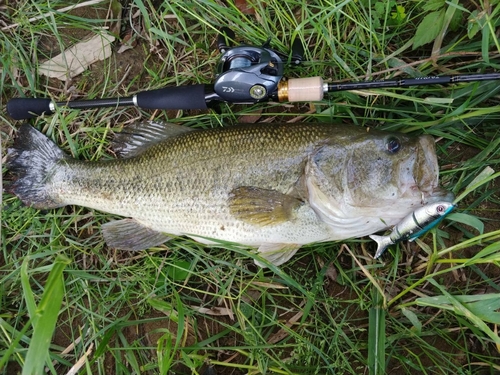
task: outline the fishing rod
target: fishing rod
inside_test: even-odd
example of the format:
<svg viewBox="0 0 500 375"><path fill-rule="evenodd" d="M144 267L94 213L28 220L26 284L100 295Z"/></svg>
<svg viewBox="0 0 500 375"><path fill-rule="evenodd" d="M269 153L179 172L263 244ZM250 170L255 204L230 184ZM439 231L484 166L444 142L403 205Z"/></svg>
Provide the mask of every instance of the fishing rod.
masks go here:
<svg viewBox="0 0 500 375"><path fill-rule="evenodd" d="M387 88L486 81L491 80L500 80L500 73L486 73L443 76L431 76L415 78L404 78L358 82L337 82L327 83L320 77L294 78L287 79L283 77L284 61L287 57L269 47L269 40L261 47L242 45L235 47L229 46L228 39L234 39L234 34L229 28L223 28L217 42L219 50L222 54L216 69L216 78L213 84L200 84L169 87L141 92L129 97L125 97L55 102L47 98L13 98L7 104L7 112L13 119L20 120L54 113L57 107L65 107L75 109L86 109L108 107L135 106L143 109L184 110L215 108L222 102L238 104L252 104L272 100L282 102L298 102L321 101L325 94L341 91L380 88ZM303 49L299 43L293 43L291 59L293 64L298 65L303 61Z"/></svg>

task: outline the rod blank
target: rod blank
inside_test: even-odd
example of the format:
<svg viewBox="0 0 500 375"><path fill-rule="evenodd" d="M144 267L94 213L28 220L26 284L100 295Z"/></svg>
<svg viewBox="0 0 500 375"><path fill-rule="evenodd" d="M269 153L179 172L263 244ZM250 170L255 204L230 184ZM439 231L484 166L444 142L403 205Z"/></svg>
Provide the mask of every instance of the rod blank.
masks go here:
<svg viewBox="0 0 500 375"><path fill-rule="evenodd" d="M334 92L339 91L378 88L404 87L442 84L448 84L468 82L474 82L492 80L500 80L500 73L487 73L485 74L475 74L446 76L430 76L418 78L401 79L360 82L332 83L328 83L328 92Z"/></svg>

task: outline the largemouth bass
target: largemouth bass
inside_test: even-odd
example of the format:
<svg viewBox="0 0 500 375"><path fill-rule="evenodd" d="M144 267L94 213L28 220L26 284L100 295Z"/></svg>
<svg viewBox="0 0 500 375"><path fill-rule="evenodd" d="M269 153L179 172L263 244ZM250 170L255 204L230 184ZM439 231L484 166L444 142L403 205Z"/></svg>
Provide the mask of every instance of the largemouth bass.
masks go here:
<svg viewBox="0 0 500 375"><path fill-rule="evenodd" d="M103 237L110 247L127 250L140 250L161 244L169 239L169 235L184 235L207 244L222 240L257 248L260 255L276 265L284 263L304 244L361 237L395 225L412 211L428 203L453 200L452 194L438 187L438 168L433 139L429 136L412 137L404 134L390 133L360 127L326 124L258 124L203 130L196 130L172 124L149 122L126 128L116 136L115 148L121 159L92 162L73 159L62 151L49 139L29 125L21 125L13 147L8 152L8 167L17 177L9 189L28 205L42 209L71 205L79 205L127 217L123 220L108 222L102 226Z"/></svg>

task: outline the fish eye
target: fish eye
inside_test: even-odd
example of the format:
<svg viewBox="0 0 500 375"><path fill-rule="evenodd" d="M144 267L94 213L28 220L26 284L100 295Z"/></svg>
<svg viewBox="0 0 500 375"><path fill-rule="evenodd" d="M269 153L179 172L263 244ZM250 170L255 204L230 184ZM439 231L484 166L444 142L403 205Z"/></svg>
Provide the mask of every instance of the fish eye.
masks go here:
<svg viewBox="0 0 500 375"><path fill-rule="evenodd" d="M436 208L436 209L438 213L442 213L445 212L445 207L442 205L438 205Z"/></svg>
<svg viewBox="0 0 500 375"><path fill-rule="evenodd" d="M401 148L401 144L399 140L395 137L391 137L387 139L386 145L386 149L389 153L394 154L398 152Z"/></svg>

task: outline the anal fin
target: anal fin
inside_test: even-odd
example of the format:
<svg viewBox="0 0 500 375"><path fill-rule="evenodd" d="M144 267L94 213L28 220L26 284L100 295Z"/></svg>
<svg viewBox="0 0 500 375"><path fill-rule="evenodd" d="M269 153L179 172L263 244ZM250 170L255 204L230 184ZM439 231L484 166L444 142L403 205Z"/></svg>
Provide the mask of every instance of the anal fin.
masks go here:
<svg viewBox="0 0 500 375"><path fill-rule="evenodd" d="M122 219L124 220L112 221L102 225L102 233L105 241L110 247L122 250L138 251L162 244L170 239L170 237L164 233L153 230L133 219Z"/></svg>
<svg viewBox="0 0 500 375"><path fill-rule="evenodd" d="M278 266L286 262L300 249L301 245L295 244L276 244L273 243L269 244L264 244L260 246L257 250L260 256L276 266ZM263 268L267 267L267 265L255 259L254 263Z"/></svg>

